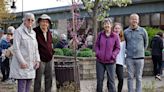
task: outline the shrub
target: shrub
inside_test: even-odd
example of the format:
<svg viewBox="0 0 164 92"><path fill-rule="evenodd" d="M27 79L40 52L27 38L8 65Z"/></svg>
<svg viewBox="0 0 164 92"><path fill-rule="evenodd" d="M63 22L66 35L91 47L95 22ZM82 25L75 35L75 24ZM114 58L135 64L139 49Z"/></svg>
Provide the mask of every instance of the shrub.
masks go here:
<svg viewBox="0 0 164 92"><path fill-rule="evenodd" d="M150 47L150 43L153 37L159 32L164 31L158 28L149 27L145 27L145 28L147 31L149 38L149 45Z"/></svg>
<svg viewBox="0 0 164 92"><path fill-rule="evenodd" d="M91 51L81 51L78 53L78 57L93 57L93 52Z"/></svg>
<svg viewBox="0 0 164 92"><path fill-rule="evenodd" d="M68 48L63 48L62 50L64 55L67 56L73 56L73 50Z"/></svg>
<svg viewBox="0 0 164 92"><path fill-rule="evenodd" d="M62 55L63 57L64 54L62 49L58 48L54 49L54 55Z"/></svg>
<svg viewBox="0 0 164 92"><path fill-rule="evenodd" d="M145 52L145 56L151 56L151 51L150 50L146 50Z"/></svg>
<svg viewBox="0 0 164 92"><path fill-rule="evenodd" d="M54 50L54 55L58 55L67 56L73 56L74 54L72 53L74 53L72 49L68 48L62 48L64 49L57 48L55 49ZM77 51L77 56L80 57L91 57L95 56L95 53L91 50L93 49L86 48L84 49L83 49L79 51Z"/></svg>
<svg viewBox="0 0 164 92"><path fill-rule="evenodd" d="M60 37L58 35L54 35L56 36L53 36L52 40L53 44L53 48L54 46L54 49L59 41Z"/></svg>
<svg viewBox="0 0 164 92"><path fill-rule="evenodd" d="M85 49L80 50L77 55L79 57L93 57L94 55L94 51L93 53L92 49L88 48L83 48Z"/></svg>
<svg viewBox="0 0 164 92"><path fill-rule="evenodd" d="M91 51L93 50L89 48L85 48L80 51Z"/></svg>

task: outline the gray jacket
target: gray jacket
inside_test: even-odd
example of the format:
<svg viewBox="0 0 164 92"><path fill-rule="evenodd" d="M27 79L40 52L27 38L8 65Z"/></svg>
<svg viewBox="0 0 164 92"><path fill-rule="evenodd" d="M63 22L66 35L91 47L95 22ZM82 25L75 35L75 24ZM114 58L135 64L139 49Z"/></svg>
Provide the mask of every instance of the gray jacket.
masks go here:
<svg viewBox="0 0 164 92"><path fill-rule="evenodd" d="M139 27L135 30L133 31L130 27L128 28L124 31L124 34L126 43L127 57L130 58L144 58L145 54L144 56L144 52L148 45L148 36L146 31L143 27Z"/></svg>
<svg viewBox="0 0 164 92"><path fill-rule="evenodd" d="M35 78L35 71L34 66L36 62L36 61L40 61L40 56L38 50L38 44L36 38L36 34L32 29L30 34L29 32L28 34L28 31L26 27L25 27L23 23L14 33L13 47L13 51L14 53L10 67L10 77L16 79L31 79ZM26 63L28 66L29 67L25 69L21 69L20 66L21 63Z"/></svg>

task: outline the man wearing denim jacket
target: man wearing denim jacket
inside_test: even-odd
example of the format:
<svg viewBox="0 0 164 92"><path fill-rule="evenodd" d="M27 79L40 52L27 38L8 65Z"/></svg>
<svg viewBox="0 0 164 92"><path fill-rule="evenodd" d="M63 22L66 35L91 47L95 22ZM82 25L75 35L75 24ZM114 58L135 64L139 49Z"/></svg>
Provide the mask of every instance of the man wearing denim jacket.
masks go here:
<svg viewBox="0 0 164 92"><path fill-rule="evenodd" d="M126 51L127 49L126 55L127 53L126 61L128 73L128 92L142 92L142 76L144 64L144 52L148 45L148 36L146 30L138 25L139 23L139 15L137 14L131 14L129 19L130 24L129 28L127 28L124 32L125 39L126 45ZM135 73L136 81L136 91L134 91L133 85L133 81L134 75Z"/></svg>

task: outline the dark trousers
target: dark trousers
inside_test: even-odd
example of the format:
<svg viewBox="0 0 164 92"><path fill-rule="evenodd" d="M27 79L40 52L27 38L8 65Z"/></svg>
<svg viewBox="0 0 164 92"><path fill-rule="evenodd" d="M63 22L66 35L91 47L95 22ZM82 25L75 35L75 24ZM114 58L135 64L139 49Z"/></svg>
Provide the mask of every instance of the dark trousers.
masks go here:
<svg viewBox="0 0 164 92"><path fill-rule="evenodd" d="M159 75L161 74L162 70L162 56L154 55L152 55L152 59L154 66L154 71L153 69L154 73L154 76Z"/></svg>
<svg viewBox="0 0 164 92"><path fill-rule="evenodd" d="M1 70L3 77L2 81L4 81L8 79L9 77L10 68L9 65L9 58L6 58L3 62L2 60L1 66Z"/></svg>
<svg viewBox="0 0 164 92"><path fill-rule="evenodd" d="M122 92L123 83L124 75L123 69L123 65L116 64L116 72L118 80L117 92Z"/></svg>
<svg viewBox="0 0 164 92"><path fill-rule="evenodd" d="M30 88L32 83L32 79L18 79L18 92L30 92Z"/></svg>
<svg viewBox="0 0 164 92"><path fill-rule="evenodd" d="M36 71L36 77L34 83L34 92L42 92L41 89L42 78L43 74L44 76L45 80L44 78L45 82L44 81L45 85L45 92L51 92L52 84L52 75L53 77L52 72L52 62L51 61L49 62L42 62L41 61L40 66Z"/></svg>
<svg viewBox="0 0 164 92"><path fill-rule="evenodd" d="M98 60L96 63L96 69L97 83L97 92L103 92L103 83L105 71L107 72L107 84L108 92L116 92L115 83L115 65L113 64L106 64L100 63Z"/></svg>

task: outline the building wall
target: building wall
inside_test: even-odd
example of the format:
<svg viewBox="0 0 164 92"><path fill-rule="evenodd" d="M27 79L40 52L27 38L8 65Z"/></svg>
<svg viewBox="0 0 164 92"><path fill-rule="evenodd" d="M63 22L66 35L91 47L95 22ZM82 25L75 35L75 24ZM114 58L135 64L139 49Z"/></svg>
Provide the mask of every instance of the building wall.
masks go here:
<svg viewBox="0 0 164 92"><path fill-rule="evenodd" d="M57 30L60 34L66 34L67 36L67 19L60 19L59 21L58 19Z"/></svg>
<svg viewBox="0 0 164 92"><path fill-rule="evenodd" d="M128 25L128 18L129 14L134 13L134 12L140 14L141 16L141 22L140 20L141 25L146 26L152 26L161 27L163 30L164 24L163 20L164 10L163 5L164 7L164 1L162 0L132 0L134 1L133 4L129 5L126 7L111 7L110 11L108 12L110 16L110 17L114 17L114 20L122 23L126 28ZM58 21L57 24L57 28L60 28L58 29L63 30L64 27L65 28L64 31L65 33L66 25L64 21L64 24L63 26L63 22L60 22L62 19L63 21L68 20L72 17L70 10L70 6L66 6L64 7L52 8L48 9L44 9L31 11L27 11L27 12L31 12L35 14L37 19L41 14L45 13L51 16L53 22L54 21ZM11 23L7 23L5 24L10 24L14 25L15 23L13 22L19 23L17 22L21 22L22 17L21 15L23 14L19 13L16 13L17 18L16 21L8 21ZM82 10L80 10L80 12L81 18L85 18L83 17L89 18L89 17L86 11ZM143 21L144 19L145 21L145 22ZM62 26L63 28L61 28Z"/></svg>

